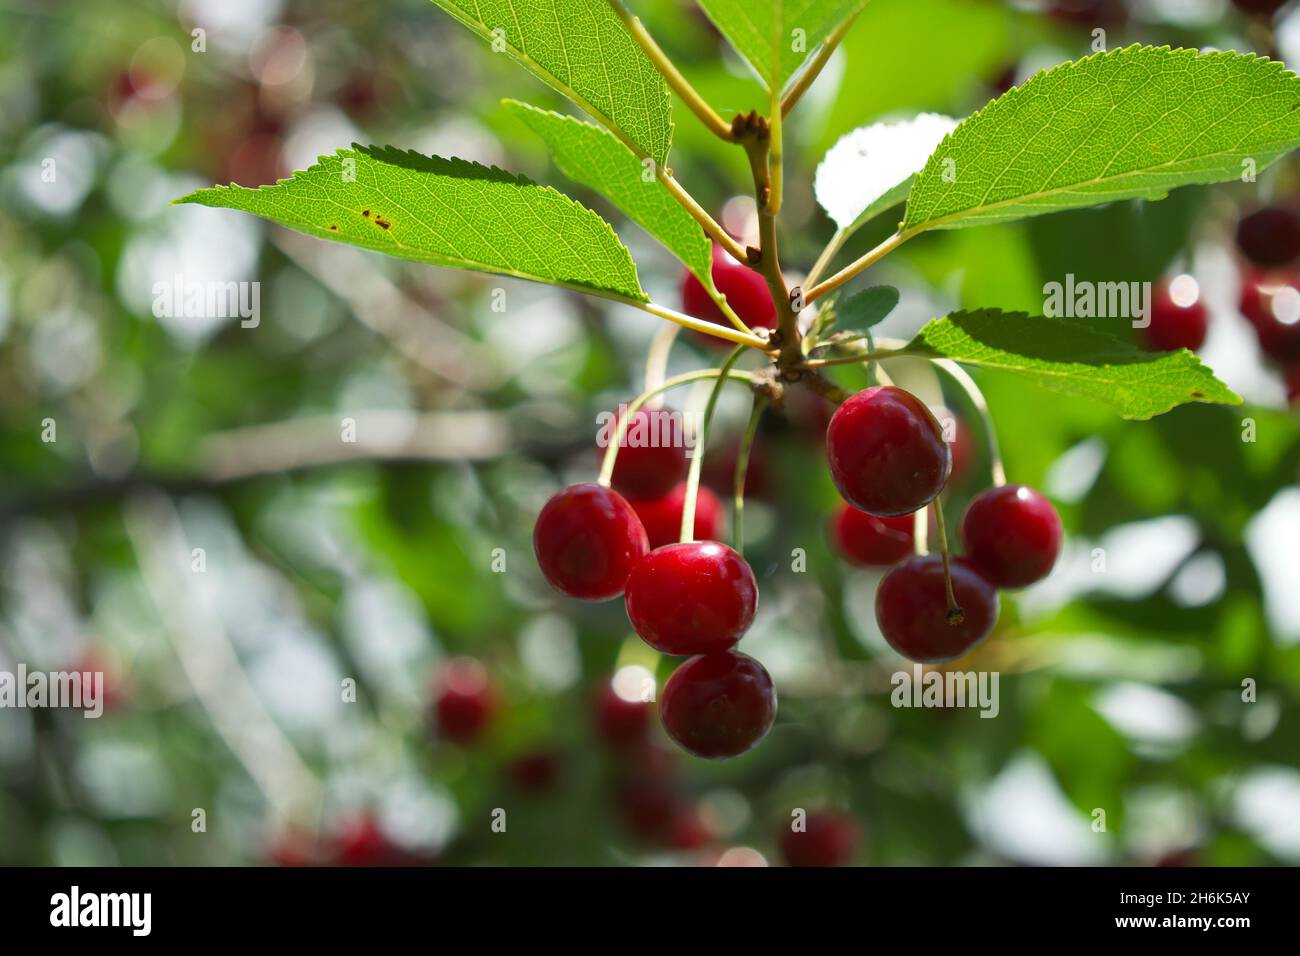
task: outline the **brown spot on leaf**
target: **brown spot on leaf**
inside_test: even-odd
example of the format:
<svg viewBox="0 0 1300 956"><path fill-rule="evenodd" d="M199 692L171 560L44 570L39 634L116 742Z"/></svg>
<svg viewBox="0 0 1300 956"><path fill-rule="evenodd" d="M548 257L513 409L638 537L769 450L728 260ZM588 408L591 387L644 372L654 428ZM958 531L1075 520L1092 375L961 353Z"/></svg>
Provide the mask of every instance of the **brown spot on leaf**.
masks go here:
<svg viewBox="0 0 1300 956"><path fill-rule="evenodd" d="M389 229L391 225L390 221L384 219L377 214L374 221L376 225L385 230Z"/></svg>
<svg viewBox="0 0 1300 956"><path fill-rule="evenodd" d="M332 231L337 231L339 227L338 226L337 224L331 224L328 228Z"/></svg>
<svg viewBox="0 0 1300 956"><path fill-rule="evenodd" d="M1190 394L1192 398L1199 399L1204 398L1205 394L1198 390L1193 390Z"/></svg>
<svg viewBox="0 0 1300 956"><path fill-rule="evenodd" d="M369 218L370 214L370 209L366 209L362 211L362 212L363 217Z"/></svg>

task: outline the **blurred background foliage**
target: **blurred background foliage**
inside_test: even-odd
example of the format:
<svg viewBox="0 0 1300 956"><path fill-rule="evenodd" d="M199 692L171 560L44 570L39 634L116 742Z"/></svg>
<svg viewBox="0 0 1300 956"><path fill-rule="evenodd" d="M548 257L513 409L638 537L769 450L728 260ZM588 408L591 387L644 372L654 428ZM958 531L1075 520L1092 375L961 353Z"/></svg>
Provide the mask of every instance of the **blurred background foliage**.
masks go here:
<svg viewBox="0 0 1300 956"><path fill-rule="evenodd" d="M551 167L540 143L496 105L506 95L567 112L566 103L424 0L361 4L339 0L0 0L0 669L103 668L114 691L102 720L53 710L0 710L0 863L114 864L325 862L592 864L782 861L777 842L794 808L836 808L859 821L858 864L1297 862L1300 854L1300 428L1237 310L1231 231L1238 208L1293 188L1290 162L1253 183L1176 193L1167 199L924 237L873 271L904 294L881 333L902 336L957 305L1042 311L1043 283L1075 277L1131 281L1191 270L1214 312L1204 358L1248 402L1241 408L1188 406L1144 424L992 374L981 375L1012 480L1043 487L1063 511L1068 550L1050 579L1005 601L994 639L956 667L1000 672L1000 713L891 708L889 676L901 667L877 633L871 608L877 574L847 569L827 547L824 524L837 499L818 457L826 411L799 395L767 418L760 434L745 540L763 592L759 620L743 646L772 670L782 707L773 733L747 757L713 765L673 752L659 734L630 754L601 743L595 702L615 671L665 678L672 669L632 636L620 603L581 607L549 592L531 560L531 520L561 484L595 477L595 416L637 393L653 319L526 283L416 266L292 236L235 213L167 203L210 182L265 183L355 140L497 163L573 194L615 222L655 299L677 306L679 270L649 239ZM856 125L928 109L963 116L1041 67L1091 53L1090 31L1027 1L872 0L790 124L783 252L790 274L809 266L833 229L812 198L811 173L827 148ZM1251 25L1223 0L1144 0L1106 29L1109 48L1132 42L1300 52L1300 13ZM764 106L757 86L693 3L635 0L631 7L723 115ZM682 183L729 224L746 222L744 160L678 108L673 166ZM431 687L443 661L459 655L484 662L499 702L484 735L462 746L431 729ZM259 280L262 321L154 317L154 283ZM965 421L975 452L948 503L950 527L988 478L982 422L921 367L896 376ZM727 394L711 456L721 462L748 412L744 394ZM673 352L672 372L715 362L686 336ZM340 419L354 418L366 442L340 445ZM702 394L682 391L672 404L699 408Z"/></svg>

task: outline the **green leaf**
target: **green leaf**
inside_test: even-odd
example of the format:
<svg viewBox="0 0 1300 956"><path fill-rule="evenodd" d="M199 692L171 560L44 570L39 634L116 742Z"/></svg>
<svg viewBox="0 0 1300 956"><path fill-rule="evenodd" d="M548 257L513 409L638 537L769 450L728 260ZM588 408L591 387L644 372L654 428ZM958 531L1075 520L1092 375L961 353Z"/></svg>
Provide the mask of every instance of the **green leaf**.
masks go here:
<svg viewBox="0 0 1300 956"><path fill-rule="evenodd" d="M807 57L821 45L833 30L864 7L867 0L700 0L700 5L712 21L756 72L767 90L782 90Z"/></svg>
<svg viewBox="0 0 1300 956"><path fill-rule="evenodd" d="M897 306L900 296L896 288L889 286L872 286L836 303L833 328L835 332L863 332L879 323Z"/></svg>
<svg viewBox="0 0 1300 956"><path fill-rule="evenodd" d="M1300 80L1280 63L1232 52L1201 53L1135 45L1071 62L1040 73L968 118L938 147L914 182L902 228L905 233L1002 221L1131 198L1158 199L1177 186L1238 180L1252 161L1259 171L1300 143Z"/></svg>
<svg viewBox="0 0 1300 956"><path fill-rule="evenodd" d="M631 302L647 302L630 255L604 219L564 195L493 167L394 149L353 145L278 183L254 189L233 185L198 190L175 201L243 210L305 233L420 262L505 275L549 283Z"/></svg>
<svg viewBox="0 0 1300 956"><path fill-rule="evenodd" d="M637 153L653 159L659 166L666 166L674 129L666 82L605 0L433 0L437 5L492 45L491 49L506 53L600 122Z"/></svg>
<svg viewBox="0 0 1300 956"><path fill-rule="evenodd" d="M675 255L708 287L712 287L712 245L699 225L651 172L648 176L644 162L611 134L589 123L513 100L504 100L504 106L545 141L557 166L568 177L602 194L622 212L657 239Z"/></svg>
<svg viewBox="0 0 1300 956"><path fill-rule="evenodd" d="M1188 402L1239 404L1241 400L1212 374L1199 358L1188 351L1150 353L1079 322L988 310L955 313L928 323L906 348L914 354L952 359L962 363L1005 370L1024 377L1044 387L1069 395L1094 399L1110 406L1126 419L1147 419Z"/></svg>

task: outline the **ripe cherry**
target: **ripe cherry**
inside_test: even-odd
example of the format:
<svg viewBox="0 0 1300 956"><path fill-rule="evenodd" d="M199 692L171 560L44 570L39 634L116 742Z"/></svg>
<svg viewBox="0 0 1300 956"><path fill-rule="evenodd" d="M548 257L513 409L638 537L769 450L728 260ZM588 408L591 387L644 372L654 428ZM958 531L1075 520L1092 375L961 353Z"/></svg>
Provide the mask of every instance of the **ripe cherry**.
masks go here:
<svg viewBox="0 0 1300 956"><path fill-rule="evenodd" d="M672 848L685 851L699 849L711 843L713 834L711 829L703 818L698 806L685 806L679 810L670 823L668 830L668 843Z"/></svg>
<svg viewBox="0 0 1300 956"><path fill-rule="evenodd" d="M802 822L802 830L796 829L794 821L782 831L779 842L781 852L787 864L796 867L835 867L848 865L852 860L860 839L861 831L857 821L850 815L837 812L824 811L808 813Z"/></svg>
<svg viewBox="0 0 1300 956"><path fill-rule="evenodd" d="M393 842L373 813L366 812L345 822L334 840L333 855L338 865L346 867L374 867L410 865L416 862L415 858Z"/></svg>
<svg viewBox="0 0 1300 956"><path fill-rule="evenodd" d="M844 499L863 512L884 517L897 517L921 509L938 495L950 473L952 458L937 421L923 403L910 393L892 386L874 386L854 394L837 409L827 431L827 456L832 478Z"/></svg>
<svg viewBox="0 0 1300 956"><path fill-rule="evenodd" d="M637 834L648 839L661 837L671 824L681 805L681 796L676 782L671 776L660 773L636 773L625 778L617 786L615 792L615 806L624 823Z"/></svg>
<svg viewBox="0 0 1300 956"><path fill-rule="evenodd" d="M505 769L505 774L510 784L520 792L532 794L541 794L553 789L560 775L560 759L557 753L547 750L531 750L520 754L508 763Z"/></svg>
<svg viewBox="0 0 1300 956"><path fill-rule="evenodd" d="M1203 345L1207 333L1209 314L1191 277L1180 277L1172 284L1164 279L1156 286L1151 303L1150 322L1142 332L1148 348L1153 351L1171 351L1183 348L1195 351Z"/></svg>
<svg viewBox="0 0 1300 956"><path fill-rule="evenodd" d="M887 566L902 560L912 552L914 541L914 515L883 518L866 514L846 504L840 504L831 519L832 538L838 552L849 563L860 566Z"/></svg>
<svg viewBox="0 0 1300 956"><path fill-rule="evenodd" d="M960 621L949 613L941 555L931 554L910 558L893 569L880 584L876 598L877 621L886 640L898 653L917 662L941 662L961 656L985 638L992 628L998 614L998 597L993 587L963 558L951 559L951 572L954 595L961 612Z"/></svg>
<svg viewBox="0 0 1300 956"><path fill-rule="evenodd" d="M686 485L683 481L665 496L653 499L631 499L630 503L644 526L652 550L679 541ZM721 533L724 513L722 503L712 491L702 485L698 488L693 538L706 540L714 539Z"/></svg>
<svg viewBox="0 0 1300 956"><path fill-rule="evenodd" d="M668 493L685 475L687 467L684 436L680 415L668 408L649 409L643 407L634 412L629 422L619 449L612 478L612 486L628 498L656 498ZM613 441L614 431L611 425L609 439Z"/></svg>
<svg viewBox="0 0 1300 956"><path fill-rule="evenodd" d="M549 583L558 590L574 598L591 601L607 600L622 594L632 568L649 550L645 529L630 504L616 492L592 482L567 487L553 496L539 514L533 533L533 543L538 564Z"/></svg>
<svg viewBox="0 0 1300 956"><path fill-rule="evenodd" d="M1127 10L1123 0L1051 0L1047 9L1048 16L1058 21L1088 28L1115 26L1122 25L1127 19Z"/></svg>
<svg viewBox="0 0 1300 956"><path fill-rule="evenodd" d="M1250 272L1243 274L1239 305L1242 313L1255 330L1261 350L1273 360L1286 364L1300 359L1300 277L1292 270L1274 273Z"/></svg>
<svg viewBox="0 0 1300 956"><path fill-rule="evenodd" d="M652 705L650 701L625 697L618 692L624 688L616 687L612 680L603 683L596 696L595 709L595 724L599 736L610 749L624 751L636 749L646 741L649 731Z"/></svg>
<svg viewBox="0 0 1300 956"><path fill-rule="evenodd" d="M734 549L715 541L698 541L667 545L650 552L633 569L627 583L625 599L628 616L635 630L650 646L668 655L689 655L723 651L735 644L753 622L758 600L758 588L750 565Z"/></svg>
<svg viewBox="0 0 1300 956"><path fill-rule="evenodd" d="M1242 254L1255 265L1268 268L1290 264L1300 257L1300 214L1291 208L1280 206L1265 206L1247 214L1239 220L1236 236L1237 245Z"/></svg>
<svg viewBox="0 0 1300 956"><path fill-rule="evenodd" d="M985 491L972 500L963 519L961 532L967 559L991 583L1000 588L1024 587L1046 577L1055 565L1062 544L1062 528L1060 518L1051 502L1038 491L1023 485L1007 485Z"/></svg>
<svg viewBox="0 0 1300 956"><path fill-rule="evenodd" d="M717 290L725 296L729 305L747 326L761 334L761 330L777 328L775 307L765 280L758 272L736 261L719 246L713 248L712 276ZM681 293L684 313L731 329L731 324L696 277L688 271L683 278ZM700 341L720 347L730 347L725 340L701 333L696 336Z"/></svg>
<svg viewBox="0 0 1300 956"><path fill-rule="evenodd" d="M451 659L442 665L435 680L434 697L434 715L438 731L443 737L464 744L470 743L481 734L498 709L499 697L483 665L473 658L462 657Z"/></svg>
<svg viewBox="0 0 1300 956"><path fill-rule="evenodd" d="M746 752L765 736L775 719L777 700L771 677L759 662L744 654L729 651L694 657L679 666L665 684L660 703L661 720L669 736L684 749L696 756L709 759L733 757Z"/></svg>

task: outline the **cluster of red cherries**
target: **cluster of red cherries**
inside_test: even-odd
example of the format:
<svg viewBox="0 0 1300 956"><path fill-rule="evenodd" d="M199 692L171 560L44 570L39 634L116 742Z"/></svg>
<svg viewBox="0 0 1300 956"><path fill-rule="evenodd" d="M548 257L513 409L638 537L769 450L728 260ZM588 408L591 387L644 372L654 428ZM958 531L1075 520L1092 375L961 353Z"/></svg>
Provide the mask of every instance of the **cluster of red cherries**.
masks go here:
<svg viewBox="0 0 1300 956"><path fill-rule="evenodd" d="M1272 204L1251 209L1239 218L1234 239L1240 267L1239 310L1255 333L1262 354L1279 369L1285 381L1288 402L1300 402L1300 211L1287 204ZM1154 350L1199 349L1204 343L1210 318L1206 306L1195 294L1180 297L1179 290L1167 280L1161 282L1153 295L1151 321L1144 333L1148 346Z"/></svg>
<svg viewBox="0 0 1300 956"><path fill-rule="evenodd" d="M685 450L669 444L621 444L609 484L581 483L563 489L545 503L532 536L537 561L548 582L562 593L587 602L623 597L632 628L650 646L663 654L687 657L662 688L660 715L667 734L686 751L703 758L728 758L747 752L769 731L778 706L771 676L759 662L734 648L754 620L759 594L752 568L737 551L712 537L722 508L710 494L696 515L694 540L676 541L685 497ZM835 411L826 433L826 455L834 482L851 509L839 512L835 525L843 553L858 564L896 565L883 580L877 594L877 620L886 639L896 651L918 662L940 662L961 656L987 636L998 616L997 588L1021 588L1046 576L1057 560L1063 531L1054 507L1039 492L1017 485L993 488L972 500L962 526L965 557L905 556L912 549L914 513L932 503L948 482L954 458L937 420L920 399L894 386L872 386L852 396ZM751 328L772 327L776 320L761 278L743 266L715 257L713 279ZM684 281L684 305L703 319L720 322L715 305L693 289L694 278ZM671 414L662 410L638 409L633 416ZM630 417L628 432L639 424Z"/></svg>

